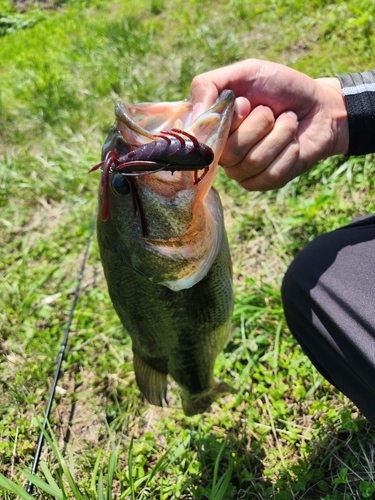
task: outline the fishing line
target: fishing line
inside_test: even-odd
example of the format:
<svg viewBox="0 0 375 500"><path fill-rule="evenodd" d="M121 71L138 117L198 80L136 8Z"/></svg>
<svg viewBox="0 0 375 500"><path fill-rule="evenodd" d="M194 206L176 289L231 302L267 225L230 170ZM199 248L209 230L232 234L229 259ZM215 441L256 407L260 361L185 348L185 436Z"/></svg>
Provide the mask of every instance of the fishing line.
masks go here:
<svg viewBox="0 0 375 500"><path fill-rule="evenodd" d="M34 458L31 474L35 475L37 471L44 441L44 432L46 429L51 409L54 399L58 379L60 375L61 367L69 336L71 326L80 290L84 272L88 257L89 250L95 227L95 223L97 212L97 208L96 208L93 215L89 235L86 242L85 250L78 276L77 283L64 335L58 356L57 365L51 388L44 418ZM33 483L29 481L26 488L26 492L33 496L33 491L34 487Z"/></svg>

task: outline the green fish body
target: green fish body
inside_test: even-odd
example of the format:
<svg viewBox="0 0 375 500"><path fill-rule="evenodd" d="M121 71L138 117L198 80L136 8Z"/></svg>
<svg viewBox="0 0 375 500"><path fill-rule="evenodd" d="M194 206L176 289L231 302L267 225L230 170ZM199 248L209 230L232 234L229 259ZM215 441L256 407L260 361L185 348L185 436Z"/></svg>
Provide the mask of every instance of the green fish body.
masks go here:
<svg viewBox="0 0 375 500"><path fill-rule="evenodd" d="M120 320L131 337L136 380L145 398L152 404L161 406L166 399L167 375L171 376L181 389L182 405L186 416L204 412L219 395L234 391L231 387L214 377L215 358L223 349L230 335L233 301L231 257L223 219L223 212L218 192L212 187L218 161L229 132L235 96L226 90L212 108L187 127L191 114L191 102L129 105L118 104L116 110L117 122L112 128L103 149L103 157L112 149L124 154L121 150L129 145L139 145L155 140L151 135L175 127L185 130L213 149L214 159L207 174L198 183L194 184L194 173L190 171L159 172L144 176L127 177L116 171L109 171L107 195L100 190L100 203L108 196L109 215L105 221L98 215L97 232L101 258L111 300Z"/></svg>

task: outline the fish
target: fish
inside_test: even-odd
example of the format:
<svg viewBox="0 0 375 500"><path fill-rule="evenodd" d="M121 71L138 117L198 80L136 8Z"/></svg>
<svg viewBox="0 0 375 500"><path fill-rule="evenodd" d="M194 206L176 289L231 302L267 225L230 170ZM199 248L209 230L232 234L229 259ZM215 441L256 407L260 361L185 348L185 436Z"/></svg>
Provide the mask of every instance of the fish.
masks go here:
<svg viewBox="0 0 375 500"><path fill-rule="evenodd" d="M131 104L118 102L115 109L116 119L102 148L102 166L107 155L115 153L119 157L163 137L173 128L184 132L213 150L213 161L198 178L194 164L190 170L159 171L126 173L126 169L103 168L99 196L99 205L104 207L97 220L97 236L101 260L112 304L132 342L133 360L136 381L144 397L150 404L160 406L167 403L167 385L169 376L177 383L181 394L182 408L187 417L206 412L214 401L226 394L235 392L232 386L214 377L215 360L230 338L234 299L232 281L232 264L220 197L213 185L221 155L231 127L235 94L227 90L222 92L213 106L190 123L192 114L192 102L188 100L173 102Z"/></svg>

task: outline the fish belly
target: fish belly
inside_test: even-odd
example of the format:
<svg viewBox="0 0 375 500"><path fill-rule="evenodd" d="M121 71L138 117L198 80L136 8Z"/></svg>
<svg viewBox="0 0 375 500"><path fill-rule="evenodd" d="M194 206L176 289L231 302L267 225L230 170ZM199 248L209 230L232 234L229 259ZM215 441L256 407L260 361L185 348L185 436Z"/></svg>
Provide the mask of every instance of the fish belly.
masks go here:
<svg viewBox="0 0 375 500"><path fill-rule="evenodd" d="M151 404L162 405L166 397L166 387L168 374L176 381L181 390L183 409L188 416L205 411L221 394L233 391L228 385L214 378L214 366L216 357L223 349L230 335L233 301L231 270L231 263L227 238L224 229L220 250L207 275L190 289L174 291L162 285L154 284L131 267L130 260L123 250L116 252L116 248L122 248L110 237L110 248L104 243L109 240L102 236L98 230L101 257L111 299L120 320L131 337L134 356L134 365L137 382L144 396Z"/></svg>

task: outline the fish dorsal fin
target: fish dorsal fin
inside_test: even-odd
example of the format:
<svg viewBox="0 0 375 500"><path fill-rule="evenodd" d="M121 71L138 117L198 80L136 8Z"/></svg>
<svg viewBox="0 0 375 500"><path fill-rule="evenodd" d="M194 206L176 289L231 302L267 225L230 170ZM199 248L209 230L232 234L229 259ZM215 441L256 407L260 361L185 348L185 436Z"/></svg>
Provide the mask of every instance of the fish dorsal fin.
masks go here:
<svg viewBox="0 0 375 500"><path fill-rule="evenodd" d="M134 353L134 369L137 383L142 393L149 403L158 406L163 406L163 400L167 403L166 395L167 393L167 374L159 371L150 366L135 350Z"/></svg>

